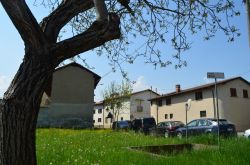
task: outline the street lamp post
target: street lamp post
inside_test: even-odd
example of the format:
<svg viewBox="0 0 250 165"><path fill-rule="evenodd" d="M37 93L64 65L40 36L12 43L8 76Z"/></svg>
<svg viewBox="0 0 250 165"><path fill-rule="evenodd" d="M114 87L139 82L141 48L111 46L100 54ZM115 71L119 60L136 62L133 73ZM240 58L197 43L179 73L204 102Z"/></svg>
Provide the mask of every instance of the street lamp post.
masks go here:
<svg viewBox="0 0 250 165"><path fill-rule="evenodd" d="M188 100L185 105L186 117L186 142L187 144L188 136L188 132L187 119L187 111L190 109L191 105L191 101L193 100L189 99Z"/></svg>
<svg viewBox="0 0 250 165"><path fill-rule="evenodd" d="M218 78L223 79L224 79L224 73L218 72L208 72L207 74L207 78L214 78L215 80L215 86L216 100L216 104L217 114L216 112L217 116L216 114L217 119L218 129L217 128L218 134L218 146L220 151L220 135L219 120L219 114L218 99L218 95L217 84L217 80Z"/></svg>
<svg viewBox="0 0 250 165"><path fill-rule="evenodd" d="M186 112L186 144L187 142L188 136L188 132L187 119L187 114L188 108L188 104L186 102L185 106Z"/></svg>

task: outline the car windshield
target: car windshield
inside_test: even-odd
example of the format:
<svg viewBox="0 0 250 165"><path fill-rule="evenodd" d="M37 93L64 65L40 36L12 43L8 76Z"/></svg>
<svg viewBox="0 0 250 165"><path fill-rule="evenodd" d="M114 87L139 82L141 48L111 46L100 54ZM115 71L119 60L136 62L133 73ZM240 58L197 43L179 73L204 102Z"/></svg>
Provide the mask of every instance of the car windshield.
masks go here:
<svg viewBox="0 0 250 165"><path fill-rule="evenodd" d="M197 126L197 120L195 120L190 122L186 125L189 127L192 127Z"/></svg>

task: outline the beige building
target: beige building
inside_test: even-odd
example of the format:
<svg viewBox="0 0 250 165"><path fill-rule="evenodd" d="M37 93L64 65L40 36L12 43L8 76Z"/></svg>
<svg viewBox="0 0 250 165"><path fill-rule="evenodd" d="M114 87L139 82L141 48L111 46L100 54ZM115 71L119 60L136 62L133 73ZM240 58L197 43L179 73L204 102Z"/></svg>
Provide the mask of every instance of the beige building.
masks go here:
<svg viewBox="0 0 250 165"><path fill-rule="evenodd" d="M91 71L76 63L72 63L65 66L59 68L54 71L53 76L51 80L48 84L48 86L44 94L41 102L41 106L38 119L38 126L43 127L48 127L46 126L55 127L92 127L93 115L94 90L101 77Z"/></svg>
<svg viewBox="0 0 250 165"><path fill-rule="evenodd" d="M132 93L130 97L124 98L123 103L122 109L119 111L119 115L117 115L115 119L114 117L115 115L108 109L110 108L104 107L103 101L96 103L95 102L94 110L93 114L94 112L93 118L94 126L98 128L111 128L111 125L112 121L128 120L132 120L136 118L149 117L151 116L150 107L150 103L149 99L160 95L149 89L141 91ZM110 115L113 115L113 119L111 121Z"/></svg>
<svg viewBox="0 0 250 165"><path fill-rule="evenodd" d="M203 118L216 118L216 110L215 112L216 102L214 88L215 83L205 84L207 85L198 86L193 88L182 90L179 85L176 85L176 91L174 92L150 99L151 103L151 113L155 118L157 122L173 120L181 121L185 123L186 118L185 111L185 105L188 99L192 99L190 108L187 117L189 122L194 119ZM241 77L232 78L218 82L218 97L219 117L226 119L230 121L235 124L238 131L242 131L250 127L250 100L249 96L250 88L250 83Z"/></svg>

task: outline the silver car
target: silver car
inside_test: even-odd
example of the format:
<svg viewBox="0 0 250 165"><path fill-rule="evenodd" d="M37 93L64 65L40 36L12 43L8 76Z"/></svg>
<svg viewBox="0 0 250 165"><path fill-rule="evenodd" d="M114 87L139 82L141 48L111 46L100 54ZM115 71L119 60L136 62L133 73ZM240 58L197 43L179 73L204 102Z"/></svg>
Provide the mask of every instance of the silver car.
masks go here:
<svg viewBox="0 0 250 165"><path fill-rule="evenodd" d="M244 137L245 137L250 139L250 129L246 130L244 133Z"/></svg>

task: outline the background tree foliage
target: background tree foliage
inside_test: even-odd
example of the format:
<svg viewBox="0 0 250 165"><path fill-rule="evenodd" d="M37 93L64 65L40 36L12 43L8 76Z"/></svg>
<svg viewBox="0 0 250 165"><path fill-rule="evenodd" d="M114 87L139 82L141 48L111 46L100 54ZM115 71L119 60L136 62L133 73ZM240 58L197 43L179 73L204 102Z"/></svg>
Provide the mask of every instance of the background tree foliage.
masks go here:
<svg viewBox="0 0 250 165"><path fill-rule="evenodd" d="M235 8L235 2L232 0L216 0L212 1L204 0L153 0L155 1L142 0L130 1L129 5L132 11L129 10L116 0L106 0L108 11L117 13L121 19L121 36L119 40L107 42L95 50L98 55L104 55L110 60L110 64L114 71L118 66L122 71L120 64L124 62L133 63L139 55L144 57L146 63L150 63L157 67L165 67L168 65L173 64L176 68L187 65L186 61L182 59L181 54L186 50L190 49L192 41L190 36L199 33L203 35L204 40L209 40L216 35L216 31L220 31L226 35L228 43L234 41L236 37L240 35L239 29L231 24L231 19L236 16L240 16L240 12ZM71 20L68 25L73 35L76 35L81 33L89 27L95 20L95 14L93 9L83 13L80 13ZM36 3L51 7L52 11L60 5L60 1L56 0L44 0L41 2L37 0ZM172 45L172 49L166 50L169 52L162 52L161 47ZM129 48L133 47L134 45L136 48L135 52L130 53ZM145 41L138 45L137 40ZM85 62L84 56L78 56ZM123 2L128 0L119 0ZM125 75L127 73L121 72Z"/></svg>
<svg viewBox="0 0 250 165"><path fill-rule="evenodd" d="M118 118L120 114L123 109L128 109L126 102L130 97L132 92L132 88L131 84L127 81L122 81L122 84L116 84L115 82L111 82L109 86L103 92L103 97L104 107L106 110L111 112L113 116L112 120L114 121L118 121Z"/></svg>

